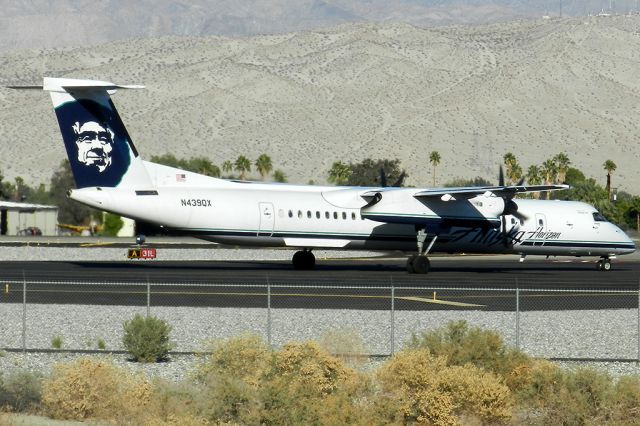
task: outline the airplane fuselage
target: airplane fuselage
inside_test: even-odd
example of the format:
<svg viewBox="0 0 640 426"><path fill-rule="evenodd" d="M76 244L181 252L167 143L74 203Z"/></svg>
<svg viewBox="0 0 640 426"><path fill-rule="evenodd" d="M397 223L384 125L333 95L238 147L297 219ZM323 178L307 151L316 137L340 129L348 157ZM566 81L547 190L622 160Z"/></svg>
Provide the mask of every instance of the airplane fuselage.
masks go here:
<svg viewBox="0 0 640 426"><path fill-rule="evenodd" d="M216 180L216 187L183 185L157 186L152 189L83 188L73 191L71 197L86 204L121 215L154 223L171 232L193 235L206 240L227 244L278 247L362 249L416 251L416 224L373 221L360 200L335 196L341 191L350 188L233 182ZM496 223L478 212L465 223L450 224L440 223L433 233L438 235L429 252L461 253L506 253L548 255L611 256L634 252L634 243L615 225L602 219L592 206L579 202L518 199L519 211L528 218L522 221L511 215ZM414 198L408 198L406 210L429 218L429 223L433 223L434 210ZM478 197L488 205L494 197Z"/></svg>

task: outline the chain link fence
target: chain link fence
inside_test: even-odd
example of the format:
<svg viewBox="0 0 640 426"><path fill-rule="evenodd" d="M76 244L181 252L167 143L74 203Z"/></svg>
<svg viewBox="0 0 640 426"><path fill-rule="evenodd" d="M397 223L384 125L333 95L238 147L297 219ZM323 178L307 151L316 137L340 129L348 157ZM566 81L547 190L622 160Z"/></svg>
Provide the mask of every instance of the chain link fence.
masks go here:
<svg viewBox="0 0 640 426"><path fill-rule="evenodd" d="M388 356L399 350L415 334L441 327L452 321L465 320L471 325L497 331L508 344L534 356L564 360L623 361L640 361L640 283L627 282L618 289L580 289L578 283L519 282L507 283L458 283L454 286L434 283L423 286L408 286L388 280L357 285L350 283L307 282L302 284L273 281L267 277L261 282L190 283L124 282L82 282L15 280L1 281L0 310L4 324L0 331L0 347L6 350L122 351L122 323L137 314L158 316L173 326L172 337L176 352L197 352L206 349L206 341L248 333L260 335L271 345L278 346L290 341L317 340L327 333L344 330L360 335L369 356Z"/></svg>

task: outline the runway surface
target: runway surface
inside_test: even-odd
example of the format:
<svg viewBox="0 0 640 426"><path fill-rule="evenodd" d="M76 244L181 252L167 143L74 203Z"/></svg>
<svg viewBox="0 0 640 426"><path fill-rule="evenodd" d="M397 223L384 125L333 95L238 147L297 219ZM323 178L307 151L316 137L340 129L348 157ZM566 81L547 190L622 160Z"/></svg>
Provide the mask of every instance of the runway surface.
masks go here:
<svg viewBox="0 0 640 426"><path fill-rule="evenodd" d="M96 262L0 262L1 303L22 303L22 276L28 282L27 299L29 303L146 305L148 281L151 291L151 305L167 306L266 307L269 301L266 283L270 284L270 304L272 308L356 309L386 309L413 310L451 309L458 310L516 310L516 293L513 289L519 288L519 310L552 310L637 308L639 296L640 260L617 261L610 272L597 271L593 262L584 262L577 258L569 261L530 259L521 264L515 256L435 258L431 258L432 270L428 275L409 275L404 268L404 260L399 258L338 259L319 260L314 271L296 271L286 262L217 261L195 262L160 261ZM395 294L391 298L391 286Z"/></svg>

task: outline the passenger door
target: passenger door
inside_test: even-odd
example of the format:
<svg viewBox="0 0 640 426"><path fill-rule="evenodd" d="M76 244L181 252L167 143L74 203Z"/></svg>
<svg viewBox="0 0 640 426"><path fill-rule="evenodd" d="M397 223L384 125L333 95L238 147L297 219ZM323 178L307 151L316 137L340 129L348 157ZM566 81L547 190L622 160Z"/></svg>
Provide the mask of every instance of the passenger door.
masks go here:
<svg viewBox="0 0 640 426"><path fill-rule="evenodd" d="M273 232L275 219L274 212L274 208L272 203L264 202L260 202L259 205L260 216L259 221L259 227L257 235L260 236L272 236Z"/></svg>

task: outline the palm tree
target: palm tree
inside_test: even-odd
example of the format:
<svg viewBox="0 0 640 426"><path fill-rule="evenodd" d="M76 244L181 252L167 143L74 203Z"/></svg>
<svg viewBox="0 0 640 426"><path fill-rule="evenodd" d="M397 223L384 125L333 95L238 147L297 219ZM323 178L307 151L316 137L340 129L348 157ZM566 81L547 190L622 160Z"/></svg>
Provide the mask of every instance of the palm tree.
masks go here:
<svg viewBox="0 0 640 426"><path fill-rule="evenodd" d="M615 163L611 160L606 160L603 164L604 169L607 171L607 179L606 188L608 195L608 200L611 201L611 189L612 191L611 182L611 178L612 172L616 170L617 167Z"/></svg>
<svg viewBox="0 0 640 426"><path fill-rule="evenodd" d="M261 176L261 180L265 181L272 168L272 162L270 157L266 154L261 154L258 158L255 163L256 168L259 172Z"/></svg>
<svg viewBox="0 0 640 426"><path fill-rule="evenodd" d="M571 163L569 157L563 152L556 155L553 159L557 166L557 183L564 183L566 179L566 173Z"/></svg>
<svg viewBox="0 0 640 426"><path fill-rule="evenodd" d="M351 168L347 165L339 161L333 163L329 173L328 182L338 185L346 185L352 172Z"/></svg>
<svg viewBox="0 0 640 426"><path fill-rule="evenodd" d="M208 176L216 177L220 177L220 170L218 166L212 164L210 160L204 157L193 157L187 161L186 169L194 172Z"/></svg>
<svg viewBox="0 0 640 426"><path fill-rule="evenodd" d="M557 165L553 159L548 159L543 162L541 171L544 178L544 184L548 185L555 181L556 177L557 169ZM546 194L546 199L550 199L550 194L548 191Z"/></svg>
<svg viewBox="0 0 640 426"><path fill-rule="evenodd" d="M516 168L517 164L517 160L514 154L510 152L508 152L503 156L503 160L506 167L506 175L509 180L509 183L516 183L514 182L518 181L513 179L513 169Z"/></svg>
<svg viewBox="0 0 640 426"><path fill-rule="evenodd" d="M429 156L429 160L431 163L433 167L433 185L435 188L436 184L436 167L440 164L441 158L441 157L438 151L432 151Z"/></svg>
<svg viewBox="0 0 640 426"><path fill-rule="evenodd" d="M527 182L531 185L537 185L541 184L542 180L541 172L540 168L536 165L532 165L528 168L526 176ZM539 199L541 193L537 192L532 193L533 199Z"/></svg>
<svg viewBox="0 0 640 426"><path fill-rule="evenodd" d="M280 169L276 169L273 174L274 181L277 182L283 183L287 182L287 178L285 173L281 170Z"/></svg>
<svg viewBox="0 0 640 426"><path fill-rule="evenodd" d="M229 172L230 174L233 169L233 163L229 160L227 160L223 162L222 167L223 171L228 174Z"/></svg>
<svg viewBox="0 0 640 426"><path fill-rule="evenodd" d="M251 163L248 158L243 155L240 155L236 160L234 164L235 168L235 170L239 172L240 174L240 179L242 180L246 180L246 173L250 171L251 169Z"/></svg>

